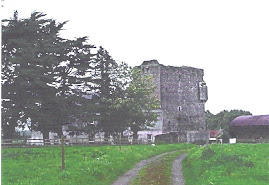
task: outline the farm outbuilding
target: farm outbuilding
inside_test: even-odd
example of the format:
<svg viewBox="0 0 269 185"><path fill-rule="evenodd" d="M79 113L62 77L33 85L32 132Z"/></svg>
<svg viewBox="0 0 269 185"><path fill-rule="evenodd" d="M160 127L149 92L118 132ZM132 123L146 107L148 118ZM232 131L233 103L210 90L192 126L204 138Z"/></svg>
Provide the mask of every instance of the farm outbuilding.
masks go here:
<svg viewBox="0 0 269 185"><path fill-rule="evenodd" d="M265 140L269 141L269 115L262 115L258 116L240 116L234 119L230 124L230 128L231 136L237 138L237 140L250 140L258 142L264 140Z"/></svg>
<svg viewBox="0 0 269 185"><path fill-rule="evenodd" d="M209 133L209 142L211 143L218 142L218 141L222 142L221 135L222 137L223 131L221 130L210 130Z"/></svg>

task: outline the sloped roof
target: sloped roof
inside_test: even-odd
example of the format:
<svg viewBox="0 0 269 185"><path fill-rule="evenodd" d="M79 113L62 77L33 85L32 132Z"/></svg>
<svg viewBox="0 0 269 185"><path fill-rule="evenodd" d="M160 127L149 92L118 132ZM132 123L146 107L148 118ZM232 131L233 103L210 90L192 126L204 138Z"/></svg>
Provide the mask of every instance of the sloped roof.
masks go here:
<svg viewBox="0 0 269 185"><path fill-rule="evenodd" d="M220 131L218 130L210 130L210 138L215 138L219 135L217 134L220 134Z"/></svg>
<svg viewBox="0 0 269 185"><path fill-rule="evenodd" d="M235 127L240 126L269 126L269 115L262 115L258 116L240 116L234 119L230 124L230 126L237 126Z"/></svg>

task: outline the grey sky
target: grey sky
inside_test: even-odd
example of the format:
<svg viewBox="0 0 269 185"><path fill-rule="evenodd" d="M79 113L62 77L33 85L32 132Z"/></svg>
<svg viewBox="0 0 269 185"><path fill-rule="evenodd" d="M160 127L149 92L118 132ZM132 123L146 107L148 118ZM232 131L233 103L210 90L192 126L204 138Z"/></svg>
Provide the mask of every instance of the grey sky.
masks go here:
<svg viewBox="0 0 269 185"><path fill-rule="evenodd" d="M60 22L69 20L61 37L70 38L85 36L90 36L89 42L98 46L102 46L109 51L112 57L119 61L124 61L133 66L140 65L144 60L157 59L161 64L179 66L185 65L205 69L205 74L204 78L209 88L209 98L205 108L214 113L224 110L239 109L247 110L257 115L269 114L269 2L264 0L258 1L254 0L250 1L228 0L224 1L212 0L197 1L193 0L184 1L172 0L163 1L149 0L138 0L134 1L118 0L78 0L74 1L52 0L41 1L33 0L5 0L1 9L1 18L8 18L12 16L14 10L18 10L21 18L29 17L34 10L46 13L48 18L53 18Z"/></svg>

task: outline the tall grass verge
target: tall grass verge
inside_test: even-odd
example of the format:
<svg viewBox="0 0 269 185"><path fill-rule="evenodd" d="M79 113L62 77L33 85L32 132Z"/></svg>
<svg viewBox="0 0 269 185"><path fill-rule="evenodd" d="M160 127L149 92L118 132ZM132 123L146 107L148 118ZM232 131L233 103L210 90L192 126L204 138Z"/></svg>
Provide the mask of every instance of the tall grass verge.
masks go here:
<svg viewBox="0 0 269 185"><path fill-rule="evenodd" d="M183 161L183 171L186 185L210 185L214 184L219 185L269 185L269 144L232 144L218 145L214 145L210 145L208 149L204 147L193 149L189 154Z"/></svg>

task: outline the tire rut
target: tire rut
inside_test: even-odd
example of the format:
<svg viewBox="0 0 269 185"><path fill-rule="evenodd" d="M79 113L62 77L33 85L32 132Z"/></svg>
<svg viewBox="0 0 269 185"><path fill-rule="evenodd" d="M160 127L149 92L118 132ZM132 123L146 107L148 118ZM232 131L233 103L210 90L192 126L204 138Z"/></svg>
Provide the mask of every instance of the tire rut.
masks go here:
<svg viewBox="0 0 269 185"><path fill-rule="evenodd" d="M172 152L167 152L153 157L145 160L143 160L136 164L134 168L130 170L118 178L112 185L128 185L138 174L141 169L149 163L156 160L161 157L168 154L176 152L174 151Z"/></svg>
<svg viewBox="0 0 269 185"><path fill-rule="evenodd" d="M182 161L187 155L188 154L183 154L179 156L178 156L173 163L172 170L172 174L171 172L172 178L172 184L175 185L183 185L185 184L183 176L182 165Z"/></svg>

